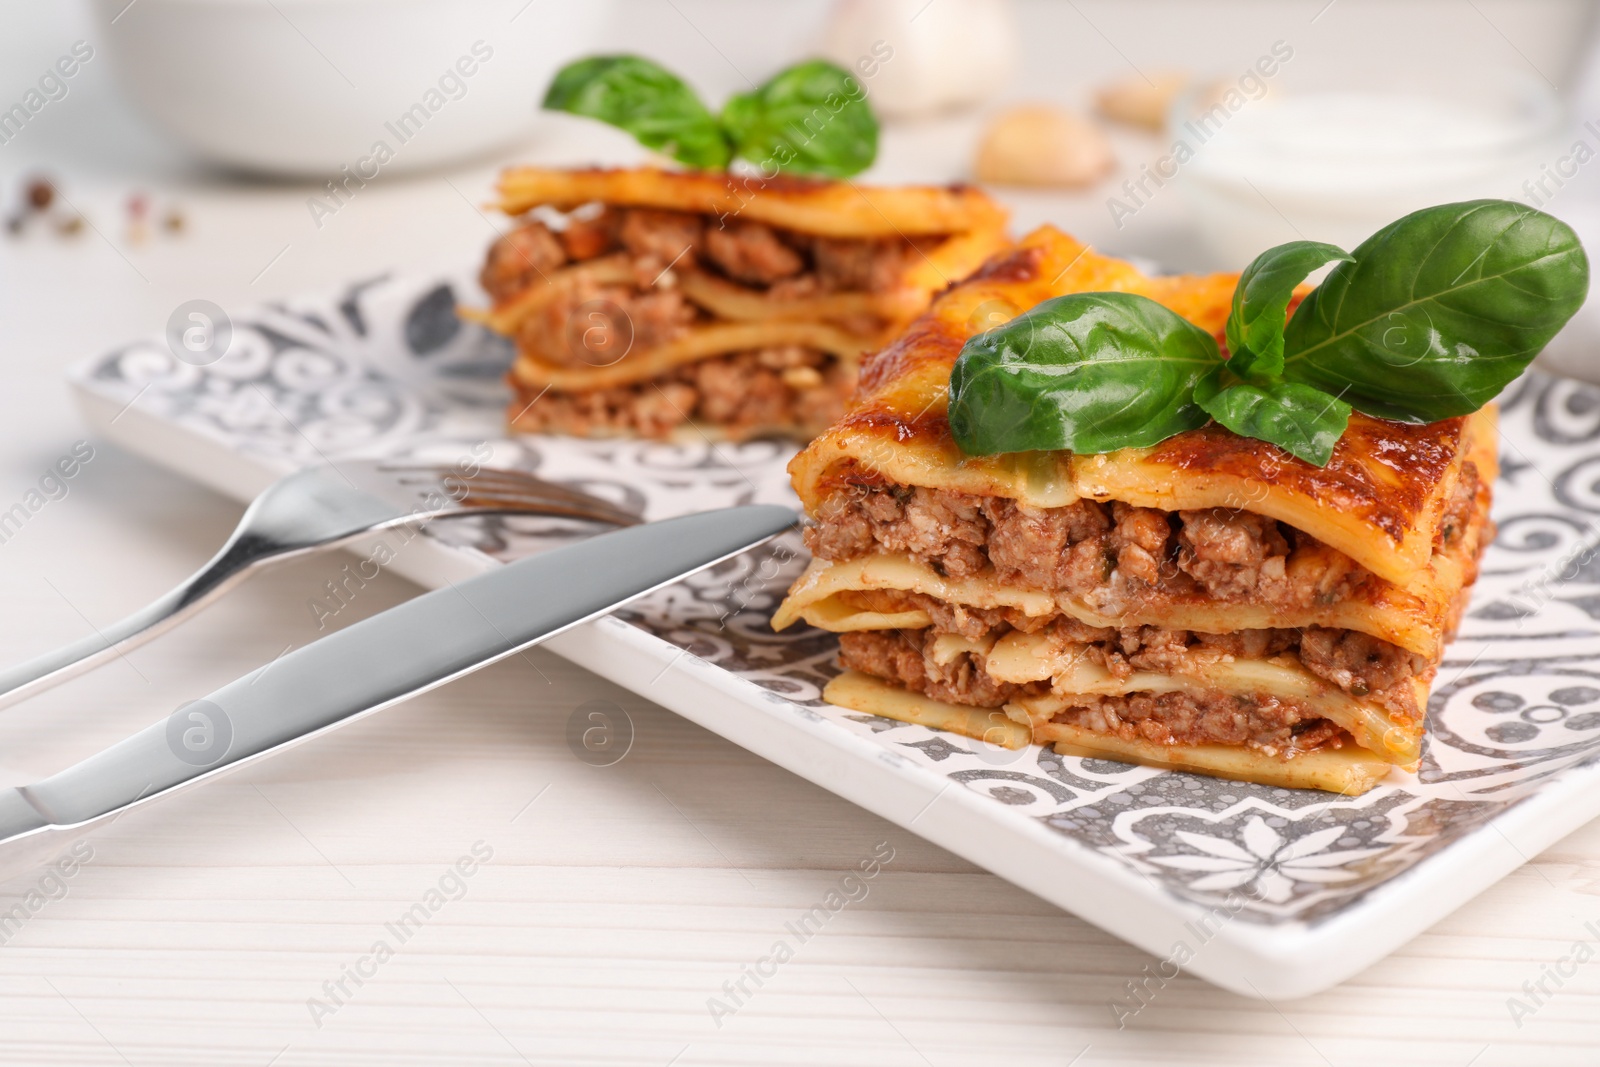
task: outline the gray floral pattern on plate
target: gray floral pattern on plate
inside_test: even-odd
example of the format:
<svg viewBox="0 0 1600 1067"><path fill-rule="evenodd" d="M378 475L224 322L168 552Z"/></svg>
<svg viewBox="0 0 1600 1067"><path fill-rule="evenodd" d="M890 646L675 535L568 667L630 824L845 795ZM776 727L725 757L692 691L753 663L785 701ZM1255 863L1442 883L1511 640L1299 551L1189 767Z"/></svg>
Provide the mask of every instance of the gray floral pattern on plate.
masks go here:
<svg viewBox="0 0 1600 1067"><path fill-rule="evenodd" d="M1600 389L1529 373L1502 398L1502 471L1493 512L1501 533L1488 553L1466 618L1435 683L1422 765L1416 776L1398 775L1360 799L1225 781L1028 748L1017 752L821 703L820 690L835 672L836 639L812 628L774 634L766 619L806 559L797 537L781 541L638 602L622 615L635 626L745 679L791 713L826 719L993 801L999 817L1032 819L1127 866L1168 892L1208 908L1233 900L1239 917L1260 923L1315 922L1349 908L1393 878L1488 824L1546 783L1600 757L1600 466ZM452 461L488 441L495 465L524 467L658 517L746 502L795 503L784 470L792 445L589 441L504 435L506 342L455 318L455 294L475 292L463 278L401 279L380 276L332 297L270 306L235 324L227 356L206 368L180 362L157 340L120 348L78 369L78 382L114 404L131 406L284 471L344 454ZM570 523L523 519L436 524L428 534L460 548L508 560L586 532Z"/></svg>

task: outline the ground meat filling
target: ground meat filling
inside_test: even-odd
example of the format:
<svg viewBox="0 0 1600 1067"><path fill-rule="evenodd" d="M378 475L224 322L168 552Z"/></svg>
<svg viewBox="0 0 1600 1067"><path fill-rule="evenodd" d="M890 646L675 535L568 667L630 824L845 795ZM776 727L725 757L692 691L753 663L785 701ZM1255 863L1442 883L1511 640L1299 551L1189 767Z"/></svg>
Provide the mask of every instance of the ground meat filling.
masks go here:
<svg viewBox="0 0 1600 1067"><path fill-rule="evenodd" d="M1372 577L1365 569L1301 532L1254 513L1221 508L1172 512L1081 499L1064 507L1034 508L1010 499L915 487L852 488L828 495L820 504L805 540L815 556L831 560L853 559L878 548L909 553L950 577L974 575L992 564L1000 581L1067 595L1095 594L1107 608L1125 607L1130 600L1204 595L1214 599L1299 607L1330 603L1347 597Z"/></svg>
<svg viewBox="0 0 1600 1067"><path fill-rule="evenodd" d="M1072 705L1054 714L1051 721L1125 739L1184 745L1207 744L1246 746L1284 757L1320 748L1338 748L1350 740L1348 734L1301 703L1265 695L1244 696L1224 693L1141 692L1118 696L1069 696ZM934 631L926 630L862 631L840 634L842 666L897 683L905 688L950 703L995 708L1021 697L1045 694L1049 683L1012 684L995 681L983 669L978 655L963 652L943 662L935 661L928 646Z"/></svg>
<svg viewBox="0 0 1600 1067"><path fill-rule="evenodd" d="M974 540L981 546L987 538L988 558L1004 581L1019 582L1038 589L1084 591L1105 585L1114 570L1121 546L1110 508L1084 499L1064 507L1044 509L1029 507L1005 498L983 498L979 509L988 529L974 531ZM981 570L984 562L981 547L967 565L952 571L944 560L939 561L949 575L959 577ZM928 490L929 496L959 496Z"/></svg>
<svg viewBox="0 0 1600 1067"><path fill-rule="evenodd" d="M1249 597L1262 587L1284 580L1289 547L1287 540L1274 520L1258 514L1220 509L1179 511L1179 568L1192 577L1217 599L1231 600Z"/></svg>
<svg viewBox="0 0 1600 1067"><path fill-rule="evenodd" d="M547 279L567 261L567 254L559 240L542 225L522 227L503 236L492 245L480 277L480 283L496 304L506 302L536 283Z"/></svg>
<svg viewBox="0 0 1600 1067"><path fill-rule="evenodd" d="M1074 698L1074 705L1055 714L1051 721L1125 739L1177 745L1217 744L1247 747L1285 758L1316 749L1339 748L1351 740L1346 732L1297 701L1285 701L1269 696L1241 696L1221 693L1200 695L1182 692L1132 693L1124 696L1084 696Z"/></svg>
<svg viewBox="0 0 1600 1067"><path fill-rule="evenodd" d="M819 433L839 418L853 386L853 375L826 353L797 346L779 346L709 359L685 365L656 380L632 385L571 392L528 392L514 421L518 430L588 436L631 435L662 438L692 420L715 425L734 437L794 426L809 434Z"/></svg>
<svg viewBox="0 0 1600 1067"><path fill-rule="evenodd" d="M812 256L820 288L831 290L858 290L880 292L892 288L899 278L907 262L919 254L911 242L890 238L875 240L860 240L817 238L811 242Z"/></svg>
<svg viewBox="0 0 1600 1067"><path fill-rule="evenodd" d="M665 270L671 263L686 267L694 265L694 257L705 233L704 219L697 215L673 211L637 208L621 211L617 232L619 242L634 258L635 264L644 269Z"/></svg>
<svg viewBox="0 0 1600 1067"><path fill-rule="evenodd" d="M799 274L806 268L806 261L800 251L786 242L771 228L760 223L735 221L724 227L711 227L705 233L705 250L707 257L731 278L747 284L767 286Z"/></svg>
<svg viewBox="0 0 1600 1067"><path fill-rule="evenodd" d="M843 667L898 683L905 688L945 702L993 709L1024 695L1041 695L1048 692L1048 682L1032 683L1025 686L997 681L985 672L971 654L963 653L941 664L933 658L926 647L932 636L932 630L859 631L840 634L840 661Z"/></svg>
<svg viewBox="0 0 1600 1067"><path fill-rule="evenodd" d="M496 305L506 304L562 268L617 253L627 256L642 291L656 286L665 271L709 270L741 284L781 294L851 291L883 292L898 284L908 265L943 238L823 238L784 230L753 221L655 209L606 207L597 211L581 209L557 221L530 220L498 239L491 248L479 280Z"/></svg>
<svg viewBox="0 0 1600 1067"><path fill-rule="evenodd" d="M1087 658L1121 680L1138 671L1173 674L1224 656L1240 659L1295 658L1308 672L1353 696L1367 698L1404 719L1421 718L1411 679L1431 676L1433 670L1426 658L1393 644L1358 632L1323 627L1252 629L1219 635L1153 626L1095 627L1061 614L1030 616L1015 608L987 609L949 603L920 593L879 590L847 593L857 609L887 613L912 610L926 612L932 623L929 633L948 633L975 640L1019 630L1026 633L1048 632L1059 644L1081 646Z"/></svg>
<svg viewBox="0 0 1600 1067"><path fill-rule="evenodd" d="M878 292L895 286L919 247L906 239L836 239L797 234L752 221L653 209L586 208L549 222L532 219L494 242L479 280L498 307L530 294L538 298L516 329L518 350L554 367L611 366L635 351L667 346L714 316L688 299L677 283L686 271L708 272L780 299L845 290ZM527 431L664 436L690 420L712 423L736 437L772 432L820 433L840 417L855 380L855 367L816 350L787 346L728 354L681 367L647 382L592 390L529 392L518 401L517 428ZM871 333L884 322L865 312L841 327Z"/></svg>
<svg viewBox="0 0 1600 1067"><path fill-rule="evenodd" d="M554 366L611 366L635 349L642 350L668 344L686 332L703 314L674 288L655 287L641 291L626 285L603 284L588 275L562 277L551 296L522 320L515 338L520 350Z"/></svg>
<svg viewBox="0 0 1600 1067"><path fill-rule="evenodd" d="M1310 626L1300 636L1298 652L1301 661L1311 672L1356 696L1378 694L1427 671L1429 666L1425 658L1364 633Z"/></svg>

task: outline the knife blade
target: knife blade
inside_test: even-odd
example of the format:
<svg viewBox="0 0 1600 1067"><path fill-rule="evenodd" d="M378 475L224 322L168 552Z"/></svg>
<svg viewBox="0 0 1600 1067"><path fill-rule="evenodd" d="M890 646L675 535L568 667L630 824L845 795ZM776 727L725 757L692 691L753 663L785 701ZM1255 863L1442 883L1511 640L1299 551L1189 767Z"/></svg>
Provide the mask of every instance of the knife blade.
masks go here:
<svg viewBox="0 0 1600 1067"><path fill-rule="evenodd" d="M73 838L133 807L282 750L503 659L639 597L764 543L796 523L795 512L780 506L749 505L655 522L594 536L576 544L545 552L420 596L289 653L78 764L33 784L0 790L0 848L13 855L24 838L48 850L48 839Z"/></svg>

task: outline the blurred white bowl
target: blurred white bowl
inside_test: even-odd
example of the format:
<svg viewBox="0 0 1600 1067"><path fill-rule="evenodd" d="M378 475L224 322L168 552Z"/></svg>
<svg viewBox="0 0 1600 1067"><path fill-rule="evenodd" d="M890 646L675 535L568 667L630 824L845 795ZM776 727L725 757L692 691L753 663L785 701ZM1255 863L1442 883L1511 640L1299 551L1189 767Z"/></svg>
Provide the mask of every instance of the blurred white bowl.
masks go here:
<svg viewBox="0 0 1600 1067"><path fill-rule="evenodd" d="M176 0L94 0L102 45L128 94L152 120L199 155L219 164L278 175L336 177L342 165L372 175L379 141L392 157L380 165L384 174L436 165L511 145L530 134L544 90L561 62L594 51L599 30L611 9L607 0Z"/></svg>
<svg viewBox="0 0 1600 1067"><path fill-rule="evenodd" d="M1238 269L1271 245L1301 237L1352 248L1385 224L1421 207L1482 197L1529 199L1527 182L1540 179L1559 154L1566 113L1550 86L1520 72L1476 70L1468 84L1409 83L1396 77L1387 84L1356 82L1350 87L1288 91L1245 102L1232 115L1213 84L1193 90L1175 103L1170 125L1179 138L1189 141L1194 158L1182 166L1183 183L1202 234L1222 267Z"/></svg>

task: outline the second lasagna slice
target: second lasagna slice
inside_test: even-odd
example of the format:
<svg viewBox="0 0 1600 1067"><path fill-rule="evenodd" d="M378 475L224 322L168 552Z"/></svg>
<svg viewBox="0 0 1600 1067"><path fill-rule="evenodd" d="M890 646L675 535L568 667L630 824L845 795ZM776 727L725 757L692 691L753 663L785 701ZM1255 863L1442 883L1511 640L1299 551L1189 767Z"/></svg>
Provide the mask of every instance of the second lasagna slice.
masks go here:
<svg viewBox="0 0 1600 1067"><path fill-rule="evenodd" d="M858 362L925 309L932 295L969 273L1004 244L1004 212L978 190L962 187L874 188L839 182L782 177L768 181L729 174L646 169L572 171L525 169L508 171L500 180L501 208L520 224L492 247L481 277L493 306L479 318L517 343L509 421L513 430L581 435L665 437L691 425L722 439L774 435L807 439L837 420L856 382Z"/></svg>
<svg viewBox="0 0 1600 1067"><path fill-rule="evenodd" d="M1325 469L1212 425L1148 447L1092 456L1060 452L966 457L951 442L941 393L962 340L1000 317L1066 292L1117 290L1151 296L1208 331L1221 331L1234 278L1148 278L1047 228L946 296L899 341L872 360L853 411L797 458L790 471L814 525L807 532L814 559L773 620L779 628L801 620L839 633L844 673L825 694L832 703L968 732L998 721L1069 753L1127 760L1276 784L1361 793L1396 765L1413 768L1419 757L1429 687L1487 539L1488 487L1495 475L1493 410L1428 425L1406 425L1356 416Z"/></svg>

